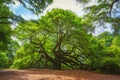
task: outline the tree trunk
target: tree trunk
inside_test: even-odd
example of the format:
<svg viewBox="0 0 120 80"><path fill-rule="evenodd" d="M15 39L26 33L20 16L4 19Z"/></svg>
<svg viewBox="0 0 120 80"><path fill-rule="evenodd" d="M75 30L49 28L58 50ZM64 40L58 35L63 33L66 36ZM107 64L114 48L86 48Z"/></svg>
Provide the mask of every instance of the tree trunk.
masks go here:
<svg viewBox="0 0 120 80"><path fill-rule="evenodd" d="M56 56L54 60L53 67L53 69L57 70L61 70L61 61L59 57L60 56Z"/></svg>

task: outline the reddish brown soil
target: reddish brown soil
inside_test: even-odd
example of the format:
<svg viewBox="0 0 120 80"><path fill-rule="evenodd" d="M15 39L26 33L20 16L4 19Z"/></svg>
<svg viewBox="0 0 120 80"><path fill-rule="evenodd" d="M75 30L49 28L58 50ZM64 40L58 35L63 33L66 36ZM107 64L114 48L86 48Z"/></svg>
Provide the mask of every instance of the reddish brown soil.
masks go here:
<svg viewBox="0 0 120 80"><path fill-rule="evenodd" d="M0 70L0 80L120 80L120 75L100 74L92 72L84 71L80 70L76 71L78 70L55 70L39 69L32 69L30 70Z"/></svg>

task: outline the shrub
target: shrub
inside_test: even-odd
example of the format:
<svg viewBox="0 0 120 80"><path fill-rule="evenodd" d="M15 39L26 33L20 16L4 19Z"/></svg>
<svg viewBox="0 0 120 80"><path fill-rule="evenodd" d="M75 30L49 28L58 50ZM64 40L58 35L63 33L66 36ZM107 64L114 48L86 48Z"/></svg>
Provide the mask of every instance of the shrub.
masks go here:
<svg viewBox="0 0 120 80"><path fill-rule="evenodd" d="M116 62L119 62L115 59L111 58L112 59L107 59L102 62L100 66L100 71L106 73L114 73L115 74L120 73L120 65Z"/></svg>

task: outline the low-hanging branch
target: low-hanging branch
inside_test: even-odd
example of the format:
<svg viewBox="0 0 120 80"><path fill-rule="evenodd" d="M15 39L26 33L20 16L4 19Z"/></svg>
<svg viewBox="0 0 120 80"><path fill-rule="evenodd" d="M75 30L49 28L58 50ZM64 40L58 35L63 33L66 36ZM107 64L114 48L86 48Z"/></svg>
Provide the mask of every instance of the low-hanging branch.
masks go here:
<svg viewBox="0 0 120 80"><path fill-rule="evenodd" d="M67 63L63 61L60 62L62 63L68 67L72 68L73 70L74 68L74 66Z"/></svg>
<svg viewBox="0 0 120 80"><path fill-rule="evenodd" d="M66 57L63 57L62 55L61 59L62 63L63 61L66 62L67 62L71 64L71 65L75 65L80 66L80 63L79 62Z"/></svg>

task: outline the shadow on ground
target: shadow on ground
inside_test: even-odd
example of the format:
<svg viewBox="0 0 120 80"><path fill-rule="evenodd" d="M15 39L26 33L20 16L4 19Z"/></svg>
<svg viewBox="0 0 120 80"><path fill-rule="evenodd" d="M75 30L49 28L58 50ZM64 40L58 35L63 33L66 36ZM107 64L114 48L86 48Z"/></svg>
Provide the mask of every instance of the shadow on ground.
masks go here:
<svg viewBox="0 0 120 80"><path fill-rule="evenodd" d="M0 70L0 80L30 80L28 79L27 78L27 74L26 76L25 72L21 71L11 70Z"/></svg>
<svg viewBox="0 0 120 80"><path fill-rule="evenodd" d="M80 71L74 70L56 70L40 69L30 69L28 70L0 70L0 80L120 80L120 75L113 75L103 74L99 74L92 72L85 71L79 70Z"/></svg>

